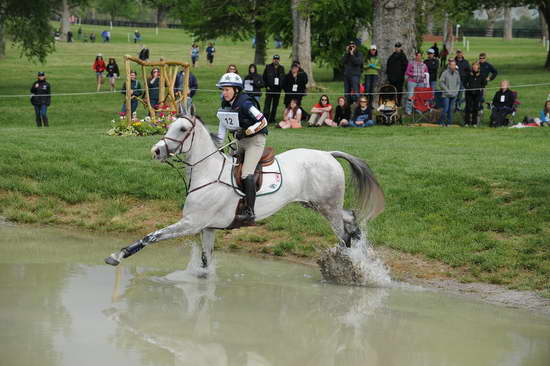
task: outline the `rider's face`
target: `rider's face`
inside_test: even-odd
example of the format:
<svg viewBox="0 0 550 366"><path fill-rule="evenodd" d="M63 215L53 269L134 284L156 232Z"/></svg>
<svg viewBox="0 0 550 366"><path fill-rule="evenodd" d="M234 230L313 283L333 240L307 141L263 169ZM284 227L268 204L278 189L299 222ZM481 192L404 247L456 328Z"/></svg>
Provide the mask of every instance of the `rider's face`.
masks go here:
<svg viewBox="0 0 550 366"><path fill-rule="evenodd" d="M224 100L229 101L230 101L234 98L235 94L235 90L231 87L223 87L223 96Z"/></svg>

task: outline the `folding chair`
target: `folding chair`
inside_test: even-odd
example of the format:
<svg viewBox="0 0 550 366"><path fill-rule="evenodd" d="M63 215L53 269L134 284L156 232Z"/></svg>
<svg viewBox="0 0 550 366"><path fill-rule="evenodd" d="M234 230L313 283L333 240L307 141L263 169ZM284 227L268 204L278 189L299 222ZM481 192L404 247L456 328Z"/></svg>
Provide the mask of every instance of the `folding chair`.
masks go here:
<svg viewBox="0 0 550 366"><path fill-rule="evenodd" d="M415 87L413 94L412 100L413 106L413 124L423 120L428 123L431 122L431 114L434 108L435 102L435 97L433 89L429 87Z"/></svg>

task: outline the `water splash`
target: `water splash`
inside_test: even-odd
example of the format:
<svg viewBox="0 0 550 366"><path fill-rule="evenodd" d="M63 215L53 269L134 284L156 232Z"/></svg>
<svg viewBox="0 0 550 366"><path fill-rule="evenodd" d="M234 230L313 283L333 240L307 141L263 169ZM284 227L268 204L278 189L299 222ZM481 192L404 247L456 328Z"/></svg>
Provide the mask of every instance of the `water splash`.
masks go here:
<svg viewBox="0 0 550 366"><path fill-rule="evenodd" d="M322 253L318 261L323 277L327 281L345 285L353 285L373 287L386 287L390 286L392 282L389 273L389 269L377 255L367 237L366 230L363 230L360 238L352 241L350 249L339 245L328 249Z"/></svg>
<svg viewBox="0 0 550 366"><path fill-rule="evenodd" d="M185 270L179 270L171 273L163 277L163 279L173 282L195 282L199 279L206 279L214 280L216 275L216 262L213 256L207 268L203 268L202 263L202 247L194 241L191 241L192 249L190 259Z"/></svg>

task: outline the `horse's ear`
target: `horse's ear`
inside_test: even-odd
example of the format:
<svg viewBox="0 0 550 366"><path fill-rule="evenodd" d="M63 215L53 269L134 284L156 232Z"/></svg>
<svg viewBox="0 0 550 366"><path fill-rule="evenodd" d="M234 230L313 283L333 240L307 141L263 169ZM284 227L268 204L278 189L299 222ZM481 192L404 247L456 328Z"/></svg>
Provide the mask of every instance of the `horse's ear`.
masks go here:
<svg viewBox="0 0 550 366"><path fill-rule="evenodd" d="M177 105L178 114L182 116L194 116L196 115L195 111L195 107L192 103L190 99L191 98L186 98L186 100L182 102L178 102Z"/></svg>

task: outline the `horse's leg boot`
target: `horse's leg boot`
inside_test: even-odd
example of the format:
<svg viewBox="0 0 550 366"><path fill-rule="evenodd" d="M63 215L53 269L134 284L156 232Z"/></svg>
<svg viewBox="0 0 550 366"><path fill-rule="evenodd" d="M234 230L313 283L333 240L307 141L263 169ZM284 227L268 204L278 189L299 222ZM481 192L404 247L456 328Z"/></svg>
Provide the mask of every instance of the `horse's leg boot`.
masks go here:
<svg viewBox="0 0 550 366"><path fill-rule="evenodd" d="M244 192L246 195L246 206L241 214L237 215L236 219L244 225L255 225L255 217L254 208L256 197L256 189L255 184L254 175L248 175L243 181Z"/></svg>

